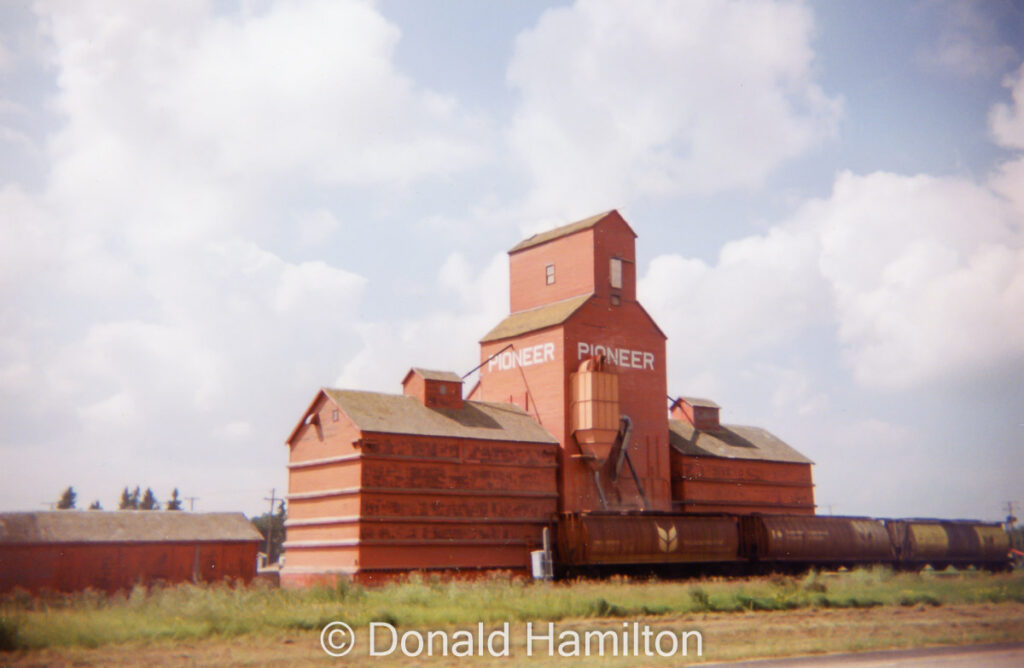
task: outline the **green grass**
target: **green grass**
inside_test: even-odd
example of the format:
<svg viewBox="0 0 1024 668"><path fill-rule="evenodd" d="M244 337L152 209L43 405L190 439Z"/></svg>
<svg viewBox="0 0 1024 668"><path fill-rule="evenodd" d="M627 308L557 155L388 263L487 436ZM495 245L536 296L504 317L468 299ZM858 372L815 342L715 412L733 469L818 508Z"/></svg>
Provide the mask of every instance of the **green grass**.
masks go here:
<svg viewBox="0 0 1024 668"><path fill-rule="evenodd" d="M473 581L444 582L437 578L410 577L407 581L369 588L342 582L338 586L295 590L280 589L261 584L247 586L214 585L137 588L130 592L109 596L89 591L76 594L32 597L22 593L0 598L0 650L69 646L95 647L112 643L173 641L282 631L319 629L332 620L344 620L355 628L384 620L400 628L428 628L522 621L552 621L587 618L620 618L724 612L788 610L806 608L859 608L879 606L937 606L957 603L1024 602L1024 573L991 575L979 572L899 574L883 567L839 573L811 573L800 577L776 576L748 579L716 578L684 581L632 580L627 578L561 583L538 583L499 576Z"/></svg>

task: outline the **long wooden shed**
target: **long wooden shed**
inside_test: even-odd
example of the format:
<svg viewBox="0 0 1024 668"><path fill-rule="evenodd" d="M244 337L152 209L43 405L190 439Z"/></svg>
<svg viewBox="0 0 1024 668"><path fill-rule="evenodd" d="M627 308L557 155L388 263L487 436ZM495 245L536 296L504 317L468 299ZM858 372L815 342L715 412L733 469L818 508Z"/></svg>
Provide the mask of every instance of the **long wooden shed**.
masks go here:
<svg viewBox="0 0 1024 668"><path fill-rule="evenodd" d="M248 582L255 578L257 554L261 539L259 532L241 513L192 513L169 511L61 511L0 513L0 593L20 588L30 591L75 591L90 588L108 592L154 582L207 582L225 579L236 579Z"/></svg>

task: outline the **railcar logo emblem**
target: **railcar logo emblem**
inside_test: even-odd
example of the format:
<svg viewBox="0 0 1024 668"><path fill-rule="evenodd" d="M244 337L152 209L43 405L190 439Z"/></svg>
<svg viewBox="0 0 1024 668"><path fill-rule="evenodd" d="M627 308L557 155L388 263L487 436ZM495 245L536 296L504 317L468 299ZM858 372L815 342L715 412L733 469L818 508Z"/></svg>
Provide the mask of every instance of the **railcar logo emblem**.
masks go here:
<svg viewBox="0 0 1024 668"><path fill-rule="evenodd" d="M663 552L672 552L676 550L678 546L678 537L676 528L673 524L667 530L656 524L659 548Z"/></svg>

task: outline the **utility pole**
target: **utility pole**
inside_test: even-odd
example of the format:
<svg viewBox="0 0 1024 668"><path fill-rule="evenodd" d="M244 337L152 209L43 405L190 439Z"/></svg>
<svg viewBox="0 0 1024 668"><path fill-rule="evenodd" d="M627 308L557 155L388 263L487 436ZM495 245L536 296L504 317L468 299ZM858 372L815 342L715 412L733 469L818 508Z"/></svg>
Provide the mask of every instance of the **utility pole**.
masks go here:
<svg viewBox="0 0 1024 668"><path fill-rule="evenodd" d="M279 500L276 496L276 488L272 488L271 497L264 497L270 504L270 508L267 525L266 552L266 564L269 565L271 553L271 541L273 533L273 523L275 503Z"/></svg>
<svg viewBox="0 0 1024 668"><path fill-rule="evenodd" d="M194 505L195 501L199 500L199 497L182 497L182 500L186 500L189 502L190 508L189 512L193 512L194 510Z"/></svg>
<svg viewBox="0 0 1024 668"><path fill-rule="evenodd" d="M1005 508L1007 512L1006 520L1005 522L1007 531L1012 531L1017 521L1017 518L1014 514L1014 501L1007 501Z"/></svg>

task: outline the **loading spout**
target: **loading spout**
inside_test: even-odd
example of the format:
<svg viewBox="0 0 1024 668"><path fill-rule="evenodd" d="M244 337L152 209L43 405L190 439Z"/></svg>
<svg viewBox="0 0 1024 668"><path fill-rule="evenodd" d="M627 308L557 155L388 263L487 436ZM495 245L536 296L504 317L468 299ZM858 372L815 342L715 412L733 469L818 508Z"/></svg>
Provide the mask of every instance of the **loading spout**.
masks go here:
<svg viewBox="0 0 1024 668"><path fill-rule="evenodd" d="M609 457L615 461L609 477L613 483L617 482L621 472L623 461L627 464L637 489L640 495L644 511L650 508L641 482L632 463L628 450L633 424L630 416L622 414L620 418L620 427Z"/></svg>
<svg viewBox="0 0 1024 668"><path fill-rule="evenodd" d="M632 430L632 419L627 415L620 415L620 428L611 454L615 461L615 465L611 475L611 480L614 482L618 480L624 459L628 456L628 451L629 441Z"/></svg>
<svg viewBox="0 0 1024 668"><path fill-rule="evenodd" d="M627 452L625 455L625 459L631 472L633 479L641 498L643 510L648 510L650 507L640 480L631 461Z"/></svg>
<svg viewBox="0 0 1024 668"><path fill-rule="evenodd" d="M593 472L594 483L603 509L608 511L608 504L606 496L603 489L599 469L594 469Z"/></svg>

